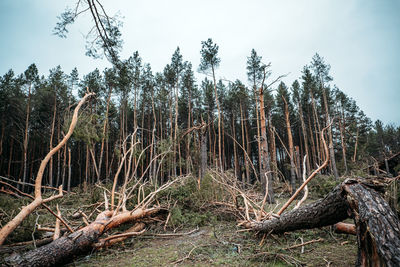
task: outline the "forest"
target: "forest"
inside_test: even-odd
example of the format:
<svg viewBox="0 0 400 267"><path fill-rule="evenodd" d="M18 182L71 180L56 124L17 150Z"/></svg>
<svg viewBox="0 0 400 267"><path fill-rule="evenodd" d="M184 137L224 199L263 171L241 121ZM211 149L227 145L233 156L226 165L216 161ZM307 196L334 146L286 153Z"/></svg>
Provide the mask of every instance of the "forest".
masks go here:
<svg viewBox="0 0 400 267"><path fill-rule="evenodd" d="M127 59L120 59L111 41L106 39L100 46L113 64L111 68L82 73L76 68L67 74L59 65L50 69L47 75L33 63L22 73L16 73L11 69L0 77L0 227L0 253L19 253L19 258L8 257L5 264L16 266L47 266L67 263L78 255L153 233L173 237L176 229L183 231L228 220L228 228L239 222L239 228L262 233L257 236L249 235L238 237L261 247L246 253L258 255L256 259L239 259L239 265L273 261L284 266L310 266L301 258L282 252L259 252L265 239L272 239L268 235L333 225L349 218L354 219L353 236L337 238L359 250L356 265L396 266L400 261L399 252L395 249L400 239L391 235L400 233L398 217L398 183L400 168L400 125L382 123L368 118L355 101L334 84L329 64L318 52L304 64L301 77L289 83L284 83L286 75L273 72L274 64L268 62L268 55L260 55L253 49L248 52L246 66L247 81L220 79L220 48L217 42L210 38L201 42L200 65L196 66L186 60L179 47L171 53L171 59L161 72L153 71L150 63L144 62L137 50ZM206 244L198 244L168 264L211 264L202 256L210 254ZM368 224L375 207L384 207L382 221L374 221L375 227L390 225L392 232L380 239L376 234L382 231ZM319 233L305 232L311 240L297 246L303 249L309 244L320 242ZM40 232L55 232L45 246L35 245L44 238ZM6 229L20 210L25 213L12 228ZM295 198L302 199L292 211L285 211ZM128 222L134 226L112 233L114 229ZM349 261L336 264L354 265L356 254ZM196 72L205 74L205 79L197 80ZM222 237L216 238L219 247L223 245ZM371 206L360 204L370 198ZM108 36L97 27L99 36ZM381 248L379 242L386 243L388 248ZM39 258L47 253L51 258ZM381 194L384 186L387 194ZM288 241L298 240L291 236Z"/></svg>
<svg viewBox="0 0 400 267"><path fill-rule="evenodd" d="M247 71L249 81L217 81L215 77L219 61L218 46L210 39L203 42L201 70L210 71L211 77L196 82L192 63L184 61L178 47L171 57L171 63L165 66L163 73L153 73L150 64L143 63L138 52L122 63L121 69L92 70L80 80L77 68L67 75L59 66L50 70L49 76L39 76L35 64L30 65L23 74L15 74L11 69L1 77L1 134L0 150L1 154L0 171L2 175L14 180L31 183L40 165L40 161L64 136L70 123L73 105L90 90L97 96L82 108L78 124L69 143L60 149L50 162L44 177L44 183L56 187L63 184L65 191L83 183L88 184L108 181L116 173L123 143L135 131L133 143L139 142L133 153L138 155L144 151L140 161L134 163L138 175L162 185L169 177L191 174L200 175L202 139L206 147L206 166L233 171L237 179L251 184L259 180L262 169L261 152L266 153L271 160L265 167L274 179L289 182L293 190L302 173L302 159L306 156L306 172L309 173L323 162L325 152L317 133L333 119L332 127L328 134L331 161L323 173L336 177L355 174L378 161L391 156L400 150L400 126L385 125L379 120L374 123L360 109L355 102L338 88L330 85L329 66L317 53L308 65L304 65L303 76L289 85L269 77L272 66L262 64L262 58L253 50L248 54ZM169 151L163 159L156 157Z"/></svg>

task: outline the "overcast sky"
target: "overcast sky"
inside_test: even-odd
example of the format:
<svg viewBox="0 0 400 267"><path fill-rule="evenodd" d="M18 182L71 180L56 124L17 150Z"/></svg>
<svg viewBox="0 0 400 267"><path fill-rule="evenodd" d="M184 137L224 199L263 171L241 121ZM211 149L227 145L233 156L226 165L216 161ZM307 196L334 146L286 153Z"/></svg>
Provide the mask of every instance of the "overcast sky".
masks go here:
<svg viewBox="0 0 400 267"><path fill-rule="evenodd" d="M352 1L348 0L271 1L253 0L242 1L224 0L204 0L200 1L180 0L149 0L143 1L103 0L106 10L113 14L119 11L123 17L124 25L122 30L124 43L122 57L127 58L137 50L145 62L151 63L153 71L161 71L170 60L173 52L179 46L184 59L191 61L196 70L200 60L201 41L211 38L220 46L221 65L217 72L218 77L231 80L240 79L247 84L246 69L246 61L253 47L266 63L272 62L273 77L281 74L290 73L283 81L289 86L296 79L300 77L303 66L309 63L313 55L317 52L331 65L331 73L337 86L356 101L362 110L373 120L379 119L386 123L400 124L400 0L375 1L369 0ZM90 24L90 17L82 17L71 27L67 39L62 39L51 34L61 12L68 6L72 7L76 1L46 0L0 0L0 76L11 68L18 74L22 72L33 62L37 65L41 74L48 75L48 70L60 64L67 74L76 66L81 76L97 68L102 69L110 64L105 60L94 60L85 56L85 43L84 36Z"/></svg>

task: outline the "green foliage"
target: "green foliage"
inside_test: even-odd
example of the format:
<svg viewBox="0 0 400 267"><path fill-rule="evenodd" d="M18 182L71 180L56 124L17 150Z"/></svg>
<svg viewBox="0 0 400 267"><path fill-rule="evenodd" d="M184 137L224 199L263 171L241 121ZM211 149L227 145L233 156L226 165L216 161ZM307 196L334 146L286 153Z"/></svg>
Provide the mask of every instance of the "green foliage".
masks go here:
<svg viewBox="0 0 400 267"><path fill-rule="evenodd" d="M175 206L171 211L170 223L168 224L175 228L178 226L186 227L193 226L203 226L209 224L213 224L217 219L215 215L212 212L208 211L202 213L198 212L195 212L188 209L183 209L179 206Z"/></svg>
<svg viewBox="0 0 400 267"><path fill-rule="evenodd" d="M0 194L0 228L1 228L12 219L15 217L20 210L21 207L27 205L29 202L29 200L19 198L15 198L5 194ZM34 212L25 219L20 226L15 229L6 240L7 243L11 243L20 242L32 239L32 234L33 232L36 239L40 236L36 231L34 234L34 229L37 216L38 218L37 212Z"/></svg>
<svg viewBox="0 0 400 267"><path fill-rule="evenodd" d="M201 54L201 59L199 67L199 70L203 72L207 72L210 68L213 71L218 67L221 60L218 56L218 52L219 46L213 42L211 38L210 37L207 41L203 41L201 42L202 46L202 48L200 52Z"/></svg>
<svg viewBox="0 0 400 267"><path fill-rule="evenodd" d="M102 126L98 121L100 117L95 114L90 114L84 113L79 116L77 124L73 133L73 136L76 140L83 141L87 144L92 144L101 140ZM72 116L66 120L63 128L65 132L67 132L71 123Z"/></svg>
<svg viewBox="0 0 400 267"><path fill-rule="evenodd" d="M344 181L341 179L336 180L334 176L318 175L312 179L309 183L308 185L309 191L311 196L317 198L322 198L326 196L333 188L342 182Z"/></svg>
<svg viewBox="0 0 400 267"><path fill-rule="evenodd" d="M198 184L196 178L192 176L188 176L182 184L171 187L160 194L159 198L164 199L168 199L173 202L176 202L175 206L171 209L171 216L169 225L175 228L179 226L185 227L190 226L201 226L214 223L217 219L216 214L209 210L204 210L204 205L213 201L220 200L226 193L220 186L213 181L211 175L205 175L200 185L200 189L198 188Z"/></svg>

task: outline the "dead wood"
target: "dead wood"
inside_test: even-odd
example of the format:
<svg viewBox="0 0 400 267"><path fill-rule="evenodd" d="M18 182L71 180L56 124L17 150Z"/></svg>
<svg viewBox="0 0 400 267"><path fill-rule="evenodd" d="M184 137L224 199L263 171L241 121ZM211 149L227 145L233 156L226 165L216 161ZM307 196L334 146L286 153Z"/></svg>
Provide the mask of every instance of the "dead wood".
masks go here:
<svg viewBox="0 0 400 267"><path fill-rule="evenodd" d="M348 204L343 200L341 187L337 186L334 190L329 193L326 197L313 203L302 206L298 208L282 214L280 217L265 220L258 222L247 222L245 225L246 228L250 228L256 231L261 231L267 233L280 233L302 229L311 229L313 228L331 225L348 217L347 211L348 209Z"/></svg>
<svg viewBox="0 0 400 267"><path fill-rule="evenodd" d="M71 136L77 123L79 110L84 103L90 96L94 95L94 93L87 93L79 102L75 109L68 132L61 141L56 147L52 148L42 161L39 168L35 182L35 188L34 192L35 196L33 201L29 204L21 209L21 211L9 222L5 226L0 229L0 247L4 243L9 234L13 232L15 228L17 228L27 216L33 212L36 208L45 203L61 197L63 196L62 186L59 187L59 195L54 195L46 199L42 199L42 180L44 172L48 162L49 162L54 154L63 147Z"/></svg>
<svg viewBox="0 0 400 267"><path fill-rule="evenodd" d="M61 237L46 245L31 251L29 251L21 255L15 253L6 259L6 263L11 266L58 266L68 262L75 257L86 253L90 251L111 243L112 239L99 239L102 235L111 229L115 228L122 224L129 222L138 222L143 218L153 215L161 210L158 208L143 209L139 208L131 212L131 211L122 212L114 217L113 212L108 210L101 213L97 216L96 220L89 225L77 231L66 236ZM122 236L118 236L120 239Z"/></svg>
<svg viewBox="0 0 400 267"><path fill-rule="evenodd" d="M333 189L325 198L291 211L284 213L278 218L274 218L258 222L249 222L244 225L248 228L266 233L280 233L303 229L308 229L326 226L334 224L347 218L351 218L355 221L358 245L358 255L357 266L400 266L400 224L399 220L388 204L381 195L384 191L384 188L388 181L383 179L366 179L359 178L355 179L348 179Z"/></svg>
<svg viewBox="0 0 400 267"><path fill-rule="evenodd" d="M291 197L282 207L278 212L277 215L281 215L285 209L289 206L300 193L309 182L324 168L328 165L329 159L328 147L325 140L324 136L324 132L325 130L330 128L332 124L333 121L323 129L320 134L321 141L322 141L324 146L326 158L322 165L313 172L303 183L296 191Z"/></svg>
<svg viewBox="0 0 400 267"><path fill-rule="evenodd" d="M290 246L291 247L284 248L284 250L294 249L295 248L302 247L306 245L318 242L324 241L324 239L320 238L318 239L317 239L298 244Z"/></svg>
<svg viewBox="0 0 400 267"><path fill-rule="evenodd" d="M337 223L333 226L334 230L335 233L339 233L346 234L356 235L356 226L353 224L340 222L338 223Z"/></svg>

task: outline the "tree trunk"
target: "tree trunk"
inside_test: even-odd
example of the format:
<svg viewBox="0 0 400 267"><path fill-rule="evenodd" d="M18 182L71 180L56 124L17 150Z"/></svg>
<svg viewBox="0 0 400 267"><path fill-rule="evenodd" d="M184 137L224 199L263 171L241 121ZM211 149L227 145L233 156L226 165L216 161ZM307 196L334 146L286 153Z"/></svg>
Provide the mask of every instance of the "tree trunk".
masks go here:
<svg viewBox="0 0 400 267"><path fill-rule="evenodd" d="M106 137L108 130L108 120L109 108L111 97L112 91L112 87L110 86L107 99L106 109L105 118L103 126L103 133L101 141L100 157L98 167L98 173L97 182L100 182L100 180L102 165L104 152L104 148ZM136 109L134 112L135 116L136 114ZM134 127L134 131L136 128L137 127Z"/></svg>
<svg viewBox="0 0 400 267"><path fill-rule="evenodd" d="M54 195L46 199L42 199L42 185L43 175L46 167L49 161L52 157L58 150L62 148L71 136L73 132L77 122L78 118L78 112L81 107L88 97L94 94L92 93L88 93L81 99L74 111L74 114L68 131L61 142L54 148L48 152L48 153L42 161L39 168L38 172L36 176L34 193L35 195L34 199L31 203L26 206L22 207L21 211L10 221L0 229L0 246L4 243L9 234L15 230L15 228L19 226L25 218L33 212L36 208L42 204L57 198L62 197L62 191L60 187L60 195Z"/></svg>
<svg viewBox="0 0 400 267"><path fill-rule="evenodd" d="M65 181L66 167L67 152L68 146L67 148L67 144L66 144L63 149L63 161L62 170L61 179L61 183L63 187L64 190L66 187Z"/></svg>
<svg viewBox="0 0 400 267"><path fill-rule="evenodd" d="M310 116L308 116L309 129L310 135L311 146L312 158L313 159L311 163L310 164L310 172L312 168L313 169L312 165L313 167L316 163L317 165L317 154L316 149L317 149L316 145L314 141L314 136L312 131L311 122Z"/></svg>
<svg viewBox="0 0 400 267"><path fill-rule="evenodd" d="M173 119L172 99L172 98L172 91L169 95L169 100L168 98L169 104L169 120L170 132L170 136L169 138L173 146L173 151L171 160L173 161L170 163L172 166L171 170L172 172L172 176L176 176L176 155L174 151L175 151L174 143L173 135L174 137ZM142 126L143 124L143 119L142 121ZM142 141L143 143L143 140Z"/></svg>
<svg viewBox="0 0 400 267"><path fill-rule="evenodd" d="M186 174L192 173L191 172L190 163L192 162L190 150L191 137L192 135L190 132L187 137L186 148ZM187 124L188 129L190 129L191 125L192 112L191 107L191 92L189 88L188 105L188 117Z"/></svg>
<svg viewBox="0 0 400 267"><path fill-rule="evenodd" d="M291 211L284 213L279 218L275 218L259 222L251 222L247 223L246 227L259 231L267 233L280 233L302 229L309 229L331 225L350 217L354 220L357 232L358 252L357 266L400 266L400 224L399 220L388 204L380 194L384 193L384 186L386 181L381 179L348 179L344 182L333 189L325 198Z"/></svg>
<svg viewBox="0 0 400 267"><path fill-rule="evenodd" d="M346 150L345 135L344 137L345 131L345 124L344 117L341 119L339 119L340 137L341 137L342 151L343 161L345 169L345 173L349 172L348 171L347 161L346 156ZM342 120L342 119L343 119L343 123Z"/></svg>
<svg viewBox="0 0 400 267"><path fill-rule="evenodd" d="M259 173L263 172L262 171L262 164L261 157L262 159L261 150L261 142L260 127L259 110L259 104L256 100L256 112L257 130L257 139L258 151ZM254 88L255 96L254 96L257 100L257 93L256 86L254 83Z"/></svg>
<svg viewBox="0 0 400 267"><path fill-rule="evenodd" d="M212 65L212 72L214 85L215 97L216 102L218 111L218 162L221 172L223 171L222 158L222 153L221 148L222 150L221 143L221 137L222 139L221 132L221 109L219 101L217 89L216 84L215 72L214 65Z"/></svg>
<svg viewBox="0 0 400 267"><path fill-rule="evenodd" d="M264 101L263 89L263 85L260 86L259 93L260 116L261 140L261 151L262 159L261 157L262 165L262 172L260 173L260 177L262 186L263 194L266 194L266 190L268 187L268 203L275 203L273 188L273 183L271 175L270 162L267 134L266 123L266 119ZM264 76L265 79L265 73Z"/></svg>
<svg viewBox="0 0 400 267"><path fill-rule="evenodd" d="M13 155L14 142L14 138L12 138L10 143L10 147L9 158L8 165L7 176L10 177L11 167Z"/></svg>
<svg viewBox="0 0 400 267"><path fill-rule="evenodd" d="M178 126L178 117L179 113L178 106L178 93L179 79L179 75L178 73L177 78L174 88L175 100L175 121L174 126L175 124L174 137L174 143L173 147L174 159L174 165L176 165L176 158L178 153L178 161L179 171L179 175L182 175L182 170L180 162L181 162L180 147L177 136L178 134L179 127Z"/></svg>
<svg viewBox="0 0 400 267"><path fill-rule="evenodd" d="M310 159L311 158L309 152L308 143L308 139L307 132L304 120L302 105L301 104L299 100L298 104L300 121L301 122L301 126L304 142L304 150L307 157L306 158L306 165L307 171L306 170L307 175L311 170Z"/></svg>
<svg viewBox="0 0 400 267"><path fill-rule="evenodd" d="M354 152L352 160L354 163L356 160L357 152L358 140L359 130L357 126L357 131L356 135L355 146Z"/></svg>
<svg viewBox="0 0 400 267"><path fill-rule="evenodd" d="M49 150L51 151L53 148L53 140L55 127L56 113L57 107L56 94L55 92L54 99L54 107L52 123L51 129L51 133L49 145ZM48 177L50 186L53 186L53 158L51 158L49 164L49 173L48 171L49 176Z"/></svg>
<svg viewBox="0 0 400 267"><path fill-rule="evenodd" d="M328 130L329 142L329 151L332 168L336 181L339 177L336 166L335 155L334 153L333 142L332 128L331 126ZM330 122L330 116L328 104L327 100L326 91L322 83L321 83L323 95L323 99L325 107L326 119L326 124L327 126Z"/></svg>
<svg viewBox="0 0 400 267"><path fill-rule="evenodd" d="M242 182L251 180L250 179L250 174L248 160L246 156L247 150L246 152L246 147L248 147L244 144L246 144L245 138L244 121L242 104L240 101L241 124L242 141L243 157L243 162L245 167L246 179L241 180L244 181Z"/></svg>
<svg viewBox="0 0 400 267"><path fill-rule="evenodd" d="M30 110L31 94L32 82L29 87L28 94L28 100L26 110L26 115L25 128L23 146L23 177L22 182L23 180L22 191L24 192L25 183L27 182L27 156L29 137L29 124Z"/></svg>
<svg viewBox="0 0 400 267"><path fill-rule="evenodd" d="M57 239L50 243L34 250L29 251L21 255L15 254L6 259L7 263L12 266L59 266L68 262L75 257L86 253L96 248L97 242L102 242L99 239L105 232L124 223L137 221L144 217L150 216L158 211L157 209L138 209L132 212L127 211L112 217L113 211L105 211L99 214L94 222L76 232L70 234Z"/></svg>
<svg viewBox="0 0 400 267"><path fill-rule="evenodd" d="M284 102L285 108L284 112L285 114L285 118L286 126L288 137L289 152L290 164L291 168L290 169L291 178L290 180L292 193L295 191L296 187L296 176L295 171L296 169L294 157L295 157L294 153L293 140L291 129L291 125L290 122L288 105L285 98L282 95L282 98Z"/></svg>
<svg viewBox="0 0 400 267"><path fill-rule="evenodd" d="M311 99L314 121L315 140L316 142L317 160L316 164L320 165L321 163L322 158L325 158L323 154L323 148L319 141L318 134L321 130L318 118L317 111L315 103L315 100L313 95L313 91L312 90L310 91Z"/></svg>
<svg viewBox="0 0 400 267"><path fill-rule="evenodd" d="M72 172L71 165L71 150L72 149L68 148L68 174L67 191L70 192L71 190L71 170Z"/></svg>
<svg viewBox="0 0 400 267"><path fill-rule="evenodd" d="M235 129L236 125L236 121L234 117L234 115L232 115L232 128L233 142L234 161L234 173L237 180L239 177L239 168L238 155L237 151L236 136L236 131Z"/></svg>
<svg viewBox="0 0 400 267"><path fill-rule="evenodd" d="M247 122L248 121L244 122L245 131L246 145L246 149L245 147L248 157L245 158L249 158L250 157L251 153L251 145L249 139L249 128ZM249 175L247 177L247 183L249 184L251 183L251 179L250 168L249 169ZM247 160L248 168L251 163L251 160L249 159Z"/></svg>
<svg viewBox="0 0 400 267"><path fill-rule="evenodd" d="M207 167L207 127L206 127L204 122L202 122L203 124L203 126L200 131L201 135L201 164L200 179L202 180L204 177Z"/></svg>

